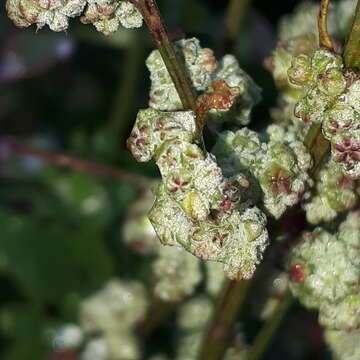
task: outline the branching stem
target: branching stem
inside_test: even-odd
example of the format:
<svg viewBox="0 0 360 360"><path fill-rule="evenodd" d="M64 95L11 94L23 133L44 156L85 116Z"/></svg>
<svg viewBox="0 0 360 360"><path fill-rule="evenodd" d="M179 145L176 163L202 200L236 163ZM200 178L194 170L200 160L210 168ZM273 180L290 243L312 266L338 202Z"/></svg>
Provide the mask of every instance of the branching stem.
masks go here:
<svg viewBox="0 0 360 360"><path fill-rule="evenodd" d="M360 69L360 1L358 1L353 22L344 51L344 61L346 66L351 68Z"/></svg>
<svg viewBox="0 0 360 360"><path fill-rule="evenodd" d="M201 360L222 360L228 344L231 333L231 331L237 315L247 295L251 282L250 280L244 280L238 281L234 280L230 281L226 281L212 320L206 332L198 359Z"/></svg>
<svg viewBox="0 0 360 360"><path fill-rule="evenodd" d="M137 9L139 10L143 17L153 39L162 57L168 71L173 81L179 96L183 105L184 110L195 110L196 106L196 96L191 85L190 79L185 70L184 64L180 61L168 36L164 23L162 19L157 5L156 0L130 0Z"/></svg>
<svg viewBox="0 0 360 360"><path fill-rule="evenodd" d="M234 44L238 35L238 30L239 32L240 27L243 22L248 9L251 3L251 0L229 0L229 4L227 8L226 17L226 28L227 32L225 41L224 42L224 53L233 52Z"/></svg>
<svg viewBox="0 0 360 360"><path fill-rule="evenodd" d="M320 47L324 47L331 51L334 51L334 47L332 41L328 32L327 20L328 18L328 11L330 0L322 0L320 6L320 8L318 18L319 41L319 43Z"/></svg>
<svg viewBox="0 0 360 360"><path fill-rule="evenodd" d="M260 331L256 337L250 350L246 358L248 360L259 360L262 356L267 347L270 343L274 335L278 329L281 323L292 303L292 297L289 291L282 295L282 296L273 312L273 314L265 323L263 327Z"/></svg>
<svg viewBox="0 0 360 360"><path fill-rule="evenodd" d="M130 173L101 164L84 160L71 156L44 151L32 149L24 145L11 141L5 141L11 151L16 154L22 156L28 156L37 158L49 163L71 169L76 171L98 175L109 177L117 180L130 182L142 187L148 188L154 183L151 179L135 174Z"/></svg>

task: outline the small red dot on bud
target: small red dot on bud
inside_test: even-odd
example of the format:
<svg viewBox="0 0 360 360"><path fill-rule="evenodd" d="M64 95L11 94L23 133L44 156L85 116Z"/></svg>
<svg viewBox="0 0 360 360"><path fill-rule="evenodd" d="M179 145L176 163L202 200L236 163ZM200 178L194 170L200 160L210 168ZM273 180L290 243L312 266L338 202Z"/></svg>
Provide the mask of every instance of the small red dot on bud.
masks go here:
<svg viewBox="0 0 360 360"><path fill-rule="evenodd" d="M223 210L226 211L230 210L232 203L231 199L227 198L223 200L222 205Z"/></svg>
<svg viewBox="0 0 360 360"><path fill-rule="evenodd" d="M295 264L290 266L290 273L291 281L295 283L301 283L303 282L305 277L304 270L303 266L300 264Z"/></svg>

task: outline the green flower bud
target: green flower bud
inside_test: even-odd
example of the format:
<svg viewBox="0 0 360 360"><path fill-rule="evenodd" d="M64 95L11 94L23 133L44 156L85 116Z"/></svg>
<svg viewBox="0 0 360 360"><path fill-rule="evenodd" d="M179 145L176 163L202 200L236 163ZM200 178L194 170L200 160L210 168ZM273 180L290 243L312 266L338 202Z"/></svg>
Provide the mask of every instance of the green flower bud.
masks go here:
<svg viewBox="0 0 360 360"><path fill-rule="evenodd" d="M84 8L87 0L65 0L61 1L55 0L6 0L6 10L9 17L18 27L27 27L33 24L36 24L38 29L42 28L43 26L48 25L50 29L57 32L66 30L68 26L69 17L75 17L80 15Z"/></svg>
<svg viewBox="0 0 360 360"><path fill-rule="evenodd" d="M142 26L142 17L140 13L131 2L123 0L122 1L112 0L87 0L88 5L83 16L80 19L83 23L88 24L90 23L94 25L96 29L106 35L110 35L119 29L120 24L126 28L137 28Z"/></svg>
<svg viewBox="0 0 360 360"><path fill-rule="evenodd" d="M269 212L276 218L280 217L288 207L295 205L300 199L305 190L306 184L309 180L308 172L311 167L312 163L311 157L304 146L299 142L295 142L288 144L277 142L270 142L265 153L259 155L259 161L254 164L253 171L254 175L258 180L264 194L264 203Z"/></svg>
<svg viewBox="0 0 360 360"><path fill-rule="evenodd" d="M146 64L150 72L151 83L150 98L149 104L151 108L166 111L182 110L182 104L178 95L175 87L158 50L156 50L151 53L146 62ZM216 61L211 50L201 48L199 40L194 38L177 41L175 44L175 49L185 61L185 65L195 89L201 91L209 87L211 83L211 75L217 67Z"/></svg>
<svg viewBox="0 0 360 360"><path fill-rule="evenodd" d="M148 216L162 244L167 245L174 245L179 244L185 247L188 246L189 236L191 228L191 223L178 203L171 199L162 185L160 185L157 191L155 202Z"/></svg>
<svg viewBox="0 0 360 360"><path fill-rule="evenodd" d="M260 143L259 137L256 133L244 128L235 133L227 132L220 139L213 150L219 162L223 163L225 173L231 174L231 169L235 173L238 171L248 171L252 177L256 179L260 185L264 196L264 203L267 209L274 217L279 218L288 207L297 203L305 190L306 181L309 181L308 171L311 167L312 163L311 157L302 143L296 141L289 143L278 142L272 141L268 143ZM253 187L255 191L253 198L256 198L256 187Z"/></svg>
<svg viewBox="0 0 360 360"><path fill-rule="evenodd" d="M305 84L311 80L312 73L311 70L311 63L310 59L307 55L303 54L300 55L292 58L291 67L288 68L287 73L290 82L294 85L300 85L300 86Z"/></svg>
<svg viewBox="0 0 360 360"><path fill-rule="evenodd" d="M306 212L306 216L308 221L313 224L317 224L323 221L329 221L335 218L340 213L348 210L352 208L357 204L358 200L355 190L355 182L350 178L343 174L339 165L331 161L315 175L316 185L315 190L313 195L308 202L306 202L304 207Z"/></svg>
<svg viewBox="0 0 360 360"><path fill-rule="evenodd" d="M305 272L304 280L300 282L291 282L290 287L294 295L306 306L311 308L318 307L324 302L337 303L358 290L359 282L360 269L349 263L348 255L345 245L336 238L325 231L318 228L312 233L306 233L303 237L302 241L292 250L291 257L291 265L300 262Z"/></svg>
<svg viewBox="0 0 360 360"><path fill-rule="evenodd" d="M261 143L257 133L247 128L243 128L235 132L229 131L225 131L219 135L217 142L211 151L214 153L224 172L228 176L233 176L239 172L248 170L251 166L256 161L258 153L261 151Z"/></svg>
<svg viewBox="0 0 360 360"><path fill-rule="evenodd" d="M203 199L199 193L195 190L191 190L185 194L185 197L181 204L187 216L188 217L195 221L202 220L206 220L209 214L210 214L210 210L207 206L206 199Z"/></svg>
<svg viewBox="0 0 360 360"><path fill-rule="evenodd" d="M290 258L289 267L291 275L290 288L294 296L298 297L300 302L307 307L319 309L319 320L322 325L334 329L352 329L360 327L360 265L352 260L351 250L355 248L344 241L347 231L351 231L349 226L353 224L353 218L349 217L340 227L340 232L334 236L319 228L313 232L304 234L301 242L293 248ZM352 242L357 240L349 240Z"/></svg>
<svg viewBox="0 0 360 360"><path fill-rule="evenodd" d="M330 51L322 48L316 51L313 56L311 62L312 67L312 71L314 75L318 75L325 76L326 72L332 70L332 69L337 70L341 70L343 67L342 58L338 55L337 55ZM319 79L324 83L324 79Z"/></svg>
<svg viewBox="0 0 360 360"><path fill-rule="evenodd" d="M309 89L305 97L300 100L295 106L294 110L295 116L301 118L305 124L310 123L316 122L320 122L323 120L324 112L329 104L329 98L325 93L320 91L318 87L314 87Z"/></svg>
<svg viewBox="0 0 360 360"><path fill-rule="evenodd" d="M139 110L134 127L127 142L127 146L137 161L143 162L148 161L154 156L156 151L168 140L183 140L189 142L193 140L195 132L195 120L194 113L190 111L168 112L161 112L150 108L143 110Z"/></svg>
<svg viewBox="0 0 360 360"><path fill-rule="evenodd" d="M352 124L356 120L357 114L352 107L345 103L336 102L330 109L324 112L324 117L322 125L322 130L325 138L331 141L335 135L346 131Z"/></svg>

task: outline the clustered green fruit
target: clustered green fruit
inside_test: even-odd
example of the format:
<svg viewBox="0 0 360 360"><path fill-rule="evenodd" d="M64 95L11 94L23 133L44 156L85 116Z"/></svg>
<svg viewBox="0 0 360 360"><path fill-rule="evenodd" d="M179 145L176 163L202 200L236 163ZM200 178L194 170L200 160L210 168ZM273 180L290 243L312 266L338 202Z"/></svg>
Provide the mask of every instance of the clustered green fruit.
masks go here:
<svg viewBox="0 0 360 360"><path fill-rule="evenodd" d="M241 201L241 192L234 182L225 178L212 155L202 150L195 142L195 115L191 112L162 112L150 108L139 112L135 126L128 141L128 147L138 161L147 161L153 155L160 170L163 179L156 192L156 200L149 217L162 243L166 245L182 246L200 259L218 261L224 263L224 270L230 278L242 277L247 278L251 277L267 243L266 219L259 209Z"/></svg>
<svg viewBox="0 0 360 360"><path fill-rule="evenodd" d="M218 122L230 121L243 125L249 123L251 109L260 99L260 90L251 78L240 67L236 59L233 55L226 55L218 62L217 62L211 49L201 47L199 40L195 38L185 39L175 42L174 47L179 56L183 59L193 87L197 91L205 91L210 92L215 81L224 80L230 88L237 88L238 92L237 96L227 100L232 103L225 109L211 109L209 113L209 119ZM149 106L154 109L165 111L176 111L182 109L181 101L163 60L158 50L154 50L146 60L146 64L150 72L151 84ZM241 97L241 101L237 100Z"/></svg>
<svg viewBox="0 0 360 360"><path fill-rule="evenodd" d="M356 191L357 183L342 172L340 167L341 166L331 160L315 174L315 188L312 195L304 205L307 221L312 224L317 224L323 221L327 222L335 219L338 214L352 209L358 202L358 195Z"/></svg>
<svg viewBox="0 0 360 360"><path fill-rule="evenodd" d="M108 0L87 0L87 6L83 15L80 19L84 24L93 24L97 30L107 35L110 35L119 29L120 25L126 28L138 28L142 26L143 19L141 15L134 5L128 1Z"/></svg>
<svg viewBox="0 0 360 360"><path fill-rule="evenodd" d="M295 115L303 120L306 130L314 123L321 123L323 135L331 144L332 159L341 165L344 173L356 179L360 176L360 132L359 128L360 118L360 82L353 70L345 69L341 57L325 49L319 49L310 56L303 54L293 57L291 66L288 70L289 83L301 90L301 96L295 107Z"/></svg>
<svg viewBox="0 0 360 360"><path fill-rule="evenodd" d="M311 58L318 47L318 33L317 16L319 9L319 4L305 2L296 7L293 13L282 18L279 24L279 42L272 56L265 61L265 66L273 75L276 84L280 91L279 93L277 107L270 109L271 115L277 124L285 128L288 136L290 135L295 139L303 140L307 132L309 124L304 123L301 119L295 116L294 111L295 105L303 96L301 87L293 85L289 79L288 74L288 70L294 57L300 56L298 61L301 62L304 54ZM344 0L337 3L330 4L328 17L327 19L329 34L337 38L344 38L349 30L356 4L356 0Z"/></svg>
<svg viewBox="0 0 360 360"><path fill-rule="evenodd" d="M270 141L266 142L262 142L258 134L246 128L243 128L235 132L227 131L221 134L218 141L213 150L219 162L222 166L226 174L235 174L242 172L250 179L254 179L250 188L254 190L252 196L255 199L263 199L264 205L271 215L278 219L284 213L286 209L299 202L309 180L308 172L312 165L312 160L310 155L303 144L299 141L284 142L283 128L273 126L269 132ZM257 188L256 184L259 184L261 191Z"/></svg>
<svg viewBox="0 0 360 360"><path fill-rule="evenodd" d="M149 216L162 244L180 246L201 259L222 262L226 273L230 278L250 278L262 256L267 243L266 218L262 212L241 196L249 183L240 173L230 179L225 178L213 155L207 152L199 145L195 114L191 111L177 111L181 106L177 93L158 51L154 51L146 63L151 71L152 87L150 98L150 108L139 111L135 124L127 143L130 150L138 161L149 161L152 157L157 162L163 181L156 190L156 200ZM209 82L220 79L220 87L227 86L239 87L239 94L246 92L246 79L233 57L224 58L219 73L215 72L216 63L210 50L200 48L198 40L191 39L178 42L178 51L182 52L187 70L194 86L197 90L208 89L215 91ZM230 100L220 97L220 102ZM231 110L231 103L224 108Z"/></svg>
<svg viewBox="0 0 360 360"><path fill-rule="evenodd" d="M124 0L119 1L117 0L6 0L6 8L9 18L19 27L27 27L36 23L38 30L47 24L52 31L63 31L67 29L69 25L69 18L81 16L80 20L84 23L91 23L100 31L106 35L109 35L117 30L120 25L127 28L134 28L141 27L142 23L142 16L131 2Z"/></svg>
<svg viewBox="0 0 360 360"><path fill-rule="evenodd" d="M353 212L348 215L345 221L341 224L337 233L333 235L318 227L312 232L303 235L298 245L293 248L290 256L289 267L291 280L290 287L293 295L297 297L302 304L309 308L319 309L319 321L325 328L340 330L360 329L360 263L359 259L360 239L360 212Z"/></svg>

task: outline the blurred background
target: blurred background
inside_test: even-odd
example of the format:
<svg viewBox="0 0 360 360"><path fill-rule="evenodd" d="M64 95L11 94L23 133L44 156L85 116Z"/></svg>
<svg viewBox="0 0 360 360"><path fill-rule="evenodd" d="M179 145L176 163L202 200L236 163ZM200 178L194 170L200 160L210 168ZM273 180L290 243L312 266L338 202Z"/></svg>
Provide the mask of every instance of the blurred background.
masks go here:
<svg viewBox="0 0 360 360"><path fill-rule="evenodd" d="M148 281L152 259L131 250L123 241L124 227L129 218L129 210L142 191L144 177L155 180L158 171L153 163L139 164L134 161L124 145L132 126L138 109L146 107L150 83L144 61L154 46L145 29L127 31L122 29L108 38L97 32L93 26L80 24L76 18L67 33L52 33L46 28L36 33L35 28L17 29L5 15L5 5L3 1L0 7L0 358L6 360L80 360L78 352L70 350L58 351L55 338L65 324L77 323L82 302L112 278ZM253 0L246 13L234 41L229 41L225 25L227 0L159 0L159 6L173 38L197 36L204 47L211 47L218 57L231 48L243 67L263 89L263 101L256 108L252 127L259 128L269 120L268 109L276 102L276 90L271 76L261 64L276 46L276 26L280 17L293 10L300 1L290 0L271 2ZM326 359L331 357L326 351L316 317L295 304L289 314L264 359ZM174 360L175 332L172 325L177 320L174 312L142 342L142 355L147 359L153 354L164 353ZM256 306L250 305L243 325L249 342L261 325L256 316ZM57 166L62 154L76 158L61 158L64 165L71 163L80 171Z"/></svg>

